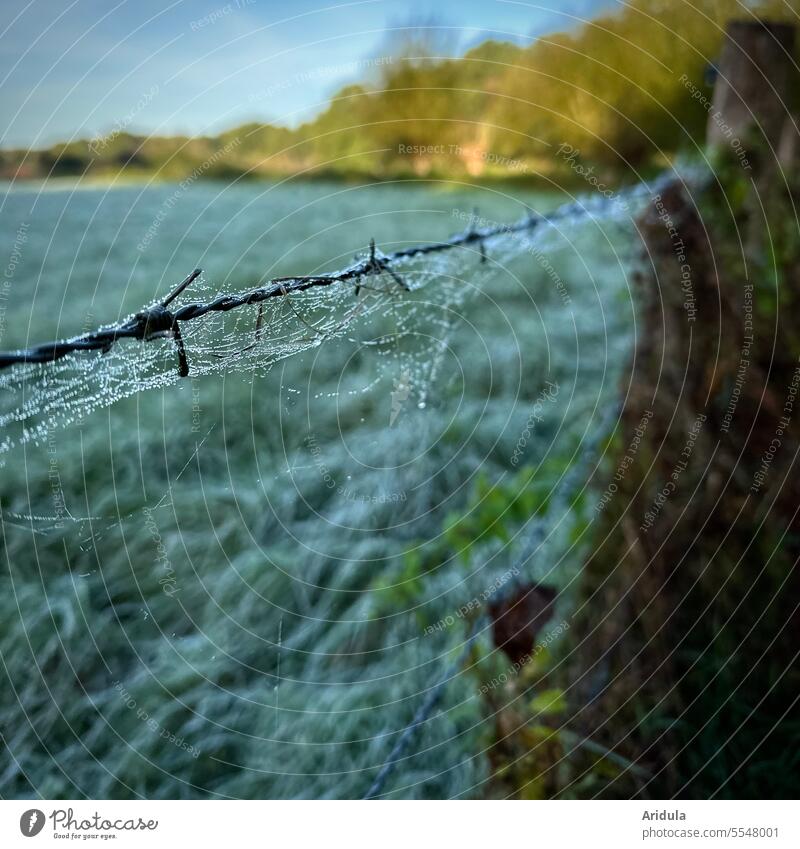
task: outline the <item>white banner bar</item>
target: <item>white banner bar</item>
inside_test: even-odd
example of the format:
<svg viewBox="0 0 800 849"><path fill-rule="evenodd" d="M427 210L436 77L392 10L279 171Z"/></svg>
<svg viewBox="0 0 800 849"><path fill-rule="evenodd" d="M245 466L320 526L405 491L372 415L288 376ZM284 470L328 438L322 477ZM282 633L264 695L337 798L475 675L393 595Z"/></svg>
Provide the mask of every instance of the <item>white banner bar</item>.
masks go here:
<svg viewBox="0 0 800 849"><path fill-rule="evenodd" d="M339 801L67 801L0 801L0 846L34 846L55 841L151 847L281 847L369 849L405 849L412 847L485 847L520 846L526 849L577 847L620 849L637 846L734 847L800 847L797 803L768 801L699 801L677 802L599 801L488 802L470 801L379 801L361 802Z"/></svg>

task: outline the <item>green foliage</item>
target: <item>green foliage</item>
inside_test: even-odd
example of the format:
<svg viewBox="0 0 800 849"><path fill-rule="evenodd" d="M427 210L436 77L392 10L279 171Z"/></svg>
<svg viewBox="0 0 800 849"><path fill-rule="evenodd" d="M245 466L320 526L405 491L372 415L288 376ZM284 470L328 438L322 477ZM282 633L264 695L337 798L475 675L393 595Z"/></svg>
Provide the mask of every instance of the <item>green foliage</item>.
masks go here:
<svg viewBox="0 0 800 849"><path fill-rule="evenodd" d="M475 545L496 539L506 544L510 539L512 530L516 529L531 517L546 509L553 478L543 470L538 471L530 467L524 467L514 474L492 483L483 471L478 475L472 503L463 514L450 514L446 519L444 536L451 549L466 563L470 562L472 551Z"/></svg>
<svg viewBox="0 0 800 849"><path fill-rule="evenodd" d="M531 517L546 509L553 481L552 468L556 462L549 460L538 471L531 467L521 468L515 475L505 475L492 483L485 472L479 472L469 501L462 511L449 513L445 516L440 532L428 540L421 540L403 555L399 562L388 568L372 583L372 595L375 616L390 616L395 610L405 610L422 603L427 595L426 581L439 569L457 561L467 568L494 544L508 544L512 536ZM421 620L430 619L419 612L420 624L431 624Z"/></svg>

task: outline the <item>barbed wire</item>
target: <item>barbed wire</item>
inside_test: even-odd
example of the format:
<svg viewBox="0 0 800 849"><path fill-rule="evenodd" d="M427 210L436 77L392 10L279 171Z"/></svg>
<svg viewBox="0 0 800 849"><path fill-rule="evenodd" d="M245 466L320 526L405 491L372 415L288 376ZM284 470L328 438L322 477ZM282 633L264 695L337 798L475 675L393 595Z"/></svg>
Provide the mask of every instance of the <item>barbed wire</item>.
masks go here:
<svg viewBox="0 0 800 849"><path fill-rule="evenodd" d="M582 453L563 475L554 490L550 508L545 515L532 517L529 521L527 536L522 553L514 559L514 564L509 571L517 575L516 580L511 583L517 586L522 583L521 574L536 549L544 542L549 516L563 508L567 509L574 498L580 482L586 478L586 470L597 458L597 451L600 444L613 430L622 409L621 403L615 403L605 412L591 437L584 442ZM512 591L509 587L501 585L490 592L484 601L484 610L473 618L464 644L456 659L447 669L446 673L431 688L409 724L405 727L363 799L373 799L381 795L387 780L401 760L420 727L425 723L440 700L448 683L457 677L474 644L485 629L480 626L488 619L486 611L491 603Z"/></svg>
<svg viewBox="0 0 800 849"><path fill-rule="evenodd" d="M447 684L457 676L473 645L482 632L480 625L486 616L481 615L474 618L469 633L460 653L444 675L428 692L427 696L416 712L412 720L403 731L382 766L368 791L363 798L367 800L381 795L385 784L390 775L403 757L405 751L412 741L417 731L427 720L439 701Z"/></svg>
<svg viewBox="0 0 800 849"><path fill-rule="evenodd" d="M355 294L359 295L361 280L387 272L402 290L412 291L394 267L400 261L477 244L480 251L480 263L487 262L486 240L502 235L522 233L569 218L588 216L608 205L600 200L572 202L561 206L549 214L530 214L515 223L478 227L477 211L473 212L468 228L444 241L403 248L388 254L382 253L371 239L367 256L339 271L307 276L277 277L254 289L238 294L221 295L208 302L189 303L171 311L168 306L204 272L196 268L163 300L136 313L122 322L64 340L44 343L25 349L0 352L0 369L22 364L54 362L75 353L90 351L108 352L121 339L133 339L145 342L171 335L176 345L179 376L189 376L189 365L180 328L181 323L196 320L210 313L226 312L242 307L261 303L275 297L283 297L313 288L348 282L355 282ZM261 334L261 315L255 330Z"/></svg>

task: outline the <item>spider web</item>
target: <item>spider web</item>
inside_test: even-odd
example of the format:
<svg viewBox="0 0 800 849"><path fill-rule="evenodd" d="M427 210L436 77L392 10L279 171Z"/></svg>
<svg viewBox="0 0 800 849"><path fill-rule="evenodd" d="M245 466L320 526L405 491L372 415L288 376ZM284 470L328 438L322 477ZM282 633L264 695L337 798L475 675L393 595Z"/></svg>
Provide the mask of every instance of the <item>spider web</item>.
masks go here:
<svg viewBox="0 0 800 849"><path fill-rule="evenodd" d="M208 313L199 320L182 323L181 330L192 377L238 372L262 375L284 359L340 339L349 339L375 351L394 375L402 375L397 391L402 394L412 382L422 407L430 384L435 382L454 319L465 302L523 253L540 258L560 241L554 227L547 225L528 232L502 232L485 238L481 247L463 247L439 253L402 257L394 261L390 272L291 293L226 313ZM171 336L143 343L124 339L104 354L76 353L53 363L16 365L0 373L0 456L25 443L43 444L51 432L75 423L132 395L170 386L179 381L175 340ZM630 221L630 210L592 200L570 205L570 218L581 222L599 213L606 223ZM203 276L176 302L210 300L220 294ZM643 197L642 186L629 191L629 200ZM398 274L410 291L398 285Z"/></svg>

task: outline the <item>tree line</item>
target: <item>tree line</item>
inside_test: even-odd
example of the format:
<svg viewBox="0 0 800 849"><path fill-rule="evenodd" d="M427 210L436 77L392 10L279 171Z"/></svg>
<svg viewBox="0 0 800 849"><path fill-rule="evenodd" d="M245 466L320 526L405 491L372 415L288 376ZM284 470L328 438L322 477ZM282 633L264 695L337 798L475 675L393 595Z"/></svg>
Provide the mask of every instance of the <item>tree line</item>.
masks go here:
<svg viewBox="0 0 800 849"><path fill-rule="evenodd" d="M410 30L386 45L384 56L364 62L366 80L340 88L320 114L297 128L252 122L212 137L148 137L116 130L100 138L54 145L46 150L0 150L0 173L6 180L81 175L102 179L156 175L160 179L304 176L375 179L428 178L484 180L575 179L576 162L592 162L611 179L663 166L683 151L692 151L703 139L714 64L727 21L754 14L777 19L786 18L786 6L778 0L746 4L733 0L634 0L620 12L602 16L571 31L539 38L527 45L488 40L458 56L446 56L433 28Z"/></svg>

